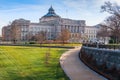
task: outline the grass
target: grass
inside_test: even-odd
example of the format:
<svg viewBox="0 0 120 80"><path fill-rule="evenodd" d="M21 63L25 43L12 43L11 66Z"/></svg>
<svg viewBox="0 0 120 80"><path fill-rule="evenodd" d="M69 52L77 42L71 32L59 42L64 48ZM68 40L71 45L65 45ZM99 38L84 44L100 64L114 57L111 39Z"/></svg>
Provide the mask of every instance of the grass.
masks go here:
<svg viewBox="0 0 120 80"><path fill-rule="evenodd" d="M65 45L61 44L43 44L40 46L61 46L70 47L81 46L83 44L78 43L74 44L76 43L70 43L68 44L63 44ZM30 44L33 45L41 45L39 44Z"/></svg>
<svg viewBox="0 0 120 80"><path fill-rule="evenodd" d="M68 80L68 79L65 75L61 68L60 69L59 61L59 57L60 57L62 53L66 51L65 49L61 49L57 48L57 49L52 48L50 49L46 48L28 47L12 46L1 46L0 49L0 80ZM46 56L46 54L47 54L49 53L49 55ZM48 52L50 51L50 53Z"/></svg>

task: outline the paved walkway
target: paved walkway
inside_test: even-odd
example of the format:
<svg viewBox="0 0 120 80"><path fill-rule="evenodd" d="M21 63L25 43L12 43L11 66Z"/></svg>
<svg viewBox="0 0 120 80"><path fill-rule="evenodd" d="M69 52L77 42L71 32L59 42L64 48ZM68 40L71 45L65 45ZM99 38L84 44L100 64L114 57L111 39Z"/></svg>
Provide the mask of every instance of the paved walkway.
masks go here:
<svg viewBox="0 0 120 80"><path fill-rule="evenodd" d="M68 76L71 80L107 80L107 79L98 74L89 68L83 63L81 63L83 62L79 60L78 53L80 49L81 48L75 48L77 49L72 49L63 54L60 59L60 63L63 69Z"/></svg>

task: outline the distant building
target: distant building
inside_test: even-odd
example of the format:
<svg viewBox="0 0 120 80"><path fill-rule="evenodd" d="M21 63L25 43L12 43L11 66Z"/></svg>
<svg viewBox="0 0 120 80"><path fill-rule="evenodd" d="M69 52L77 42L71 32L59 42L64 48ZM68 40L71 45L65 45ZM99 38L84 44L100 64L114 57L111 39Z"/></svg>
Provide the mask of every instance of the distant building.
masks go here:
<svg viewBox="0 0 120 80"><path fill-rule="evenodd" d="M100 34L103 36L97 35L97 41L101 43L108 44L110 39L110 33L108 32L104 33ZM99 24L95 26L97 29L98 34L102 29L103 27L102 28L100 24ZM106 35L107 33L107 36L105 36ZM97 34L97 33L96 32L96 34ZM104 37L103 35L104 34Z"/></svg>
<svg viewBox="0 0 120 80"><path fill-rule="evenodd" d="M51 6L48 11L49 12L40 18L38 23L34 23L29 20L21 19L17 19L12 22L11 25L5 26L2 28L2 40L7 41L28 41L33 38L34 38L35 35L42 31L46 32L47 33L46 35L46 39L49 40L56 40L56 37L57 39L59 33L61 32L62 28L68 29L70 33L70 37L69 42L83 42L81 41L87 42L91 42L91 41L93 42L98 40L97 37L97 33L100 28L100 26L99 25L93 26L86 26L85 20L74 20L66 18L62 18L58 15L57 15L52 7L53 6ZM99 37L99 41L102 41L101 37L100 39ZM108 40L107 41L108 43Z"/></svg>
<svg viewBox="0 0 120 80"><path fill-rule="evenodd" d="M98 28L95 26L86 26L84 29L84 35L82 36L86 37L84 39L85 43L86 41L89 42L93 42L97 41L97 34Z"/></svg>
<svg viewBox="0 0 120 80"><path fill-rule="evenodd" d="M39 23L34 23L30 22L30 20L21 19L17 19L13 21L11 25L3 27L2 32L3 40L8 41L12 40L19 41L28 41L31 37L35 35L39 32L42 31L46 31L47 33L47 35L46 36L48 40L55 40L60 32L61 32L61 29L64 28L68 29L70 31L71 37L69 41L74 42L79 42L80 40L81 33L85 32L84 31L84 27L86 26L85 21L86 20L74 20L66 18L62 18L58 15L57 15L52 7L53 6L51 6L48 11L48 13L39 19Z"/></svg>
<svg viewBox="0 0 120 80"><path fill-rule="evenodd" d="M2 29L2 40L5 41L11 41L11 26L9 24L8 26L4 26Z"/></svg>

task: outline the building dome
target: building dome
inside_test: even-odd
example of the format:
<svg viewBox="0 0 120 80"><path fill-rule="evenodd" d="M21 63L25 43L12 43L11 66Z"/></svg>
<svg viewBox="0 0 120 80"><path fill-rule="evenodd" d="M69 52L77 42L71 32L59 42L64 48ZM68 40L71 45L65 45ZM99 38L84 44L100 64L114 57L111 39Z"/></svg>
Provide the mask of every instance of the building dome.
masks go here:
<svg viewBox="0 0 120 80"><path fill-rule="evenodd" d="M55 11L52 6L48 9L48 13L41 18L40 21L40 22L44 22L53 20L58 19L61 17L59 16L55 13Z"/></svg>
<svg viewBox="0 0 120 80"><path fill-rule="evenodd" d="M59 17L55 12L53 8L52 9L52 5L49 9L47 14L42 17Z"/></svg>

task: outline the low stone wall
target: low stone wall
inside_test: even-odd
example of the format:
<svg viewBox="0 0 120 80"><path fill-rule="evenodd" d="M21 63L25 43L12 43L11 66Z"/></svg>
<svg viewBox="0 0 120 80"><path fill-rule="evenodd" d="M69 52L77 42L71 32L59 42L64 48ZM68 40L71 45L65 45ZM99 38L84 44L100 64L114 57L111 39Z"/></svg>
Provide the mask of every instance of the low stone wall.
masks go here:
<svg viewBox="0 0 120 80"><path fill-rule="evenodd" d="M92 59L95 60L95 61L98 66L104 64L106 64L106 67L109 69L113 67L113 66L118 70L120 70L120 50L117 51L116 49L116 51L114 50L98 49L99 48L85 47L83 46L81 50L81 52L88 56L92 56Z"/></svg>

